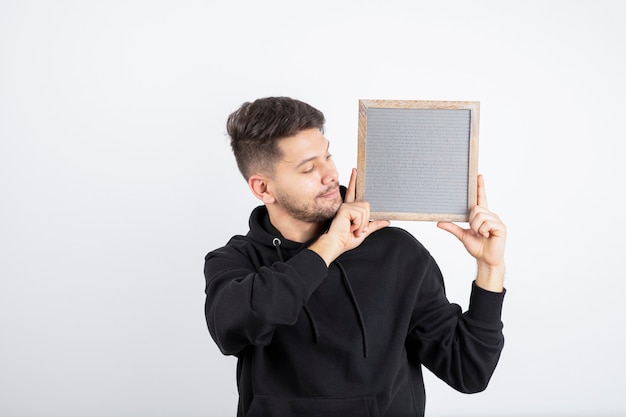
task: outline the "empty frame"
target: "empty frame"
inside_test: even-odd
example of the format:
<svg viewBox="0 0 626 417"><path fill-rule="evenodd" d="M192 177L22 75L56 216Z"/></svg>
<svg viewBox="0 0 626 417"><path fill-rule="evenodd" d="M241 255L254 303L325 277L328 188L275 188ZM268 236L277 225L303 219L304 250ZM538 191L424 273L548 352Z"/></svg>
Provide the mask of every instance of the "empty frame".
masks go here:
<svg viewBox="0 0 626 417"><path fill-rule="evenodd" d="M438 221L467 221L470 208L476 204L479 114L479 102L473 101L370 100L359 100L357 201L369 201L372 219Z"/></svg>

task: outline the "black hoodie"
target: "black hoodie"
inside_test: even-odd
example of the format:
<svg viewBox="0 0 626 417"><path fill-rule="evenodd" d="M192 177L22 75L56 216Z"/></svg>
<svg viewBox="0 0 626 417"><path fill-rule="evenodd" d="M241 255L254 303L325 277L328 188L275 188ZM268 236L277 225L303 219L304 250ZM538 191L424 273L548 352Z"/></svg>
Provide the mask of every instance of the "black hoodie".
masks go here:
<svg viewBox="0 0 626 417"><path fill-rule="evenodd" d="M485 389L497 364L503 345L501 311L504 294L485 291L473 284L467 313L447 300L440 270L428 251L412 236L402 229L387 227L372 234L357 248L343 254L327 268L321 257L307 248L312 242L298 243L287 240L271 225L266 208L262 206L251 212L249 233L245 236L234 236L227 245L208 254L205 261L206 293L206 319L211 335L224 354L238 356L237 383L240 397L237 416L304 416L344 417L355 416L424 416L425 402L421 364L458 391L470 393Z"/></svg>

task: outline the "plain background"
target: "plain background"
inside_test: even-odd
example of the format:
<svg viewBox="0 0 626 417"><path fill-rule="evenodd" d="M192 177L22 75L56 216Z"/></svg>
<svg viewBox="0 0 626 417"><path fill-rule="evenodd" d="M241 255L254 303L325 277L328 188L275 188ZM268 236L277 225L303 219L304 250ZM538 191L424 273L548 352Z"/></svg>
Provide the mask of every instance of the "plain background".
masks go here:
<svg viewBox="0 0 626 417"><path fill-rule="evenodd" d="M427 374L428 416L604 416L625 414L624 266L624 131L626 86L625 7L621 1L314 1L178 1L140 0L86 1L0 0L0 416L234 416L236 406L235 359L221 355L211 340L204 321L203 256L238 233L246 233L249 211L258 204L237 171L225 131L225 118L243 102L270 95L288 95L308 102L325 112L331 148L344 183L356 161L358 99L476 100L481 102L479 171L485 175L490 206L508 225L506 300L504 312L506 347L487 392L463 396ZM395 222L410 231L430 249L445 273L449 298L465 308L475 267L459 243L432 223Z"/></svg>

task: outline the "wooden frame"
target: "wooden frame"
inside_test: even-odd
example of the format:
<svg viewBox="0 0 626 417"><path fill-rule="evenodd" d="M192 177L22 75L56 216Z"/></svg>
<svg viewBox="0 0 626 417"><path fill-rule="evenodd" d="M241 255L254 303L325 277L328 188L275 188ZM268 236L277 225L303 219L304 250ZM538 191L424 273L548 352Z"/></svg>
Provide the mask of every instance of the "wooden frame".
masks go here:
<svg viewBox="0 0 626 417"><path fill-rule="evenodd" d="M371 219L434 221L468 221L469 209L476 204L477 189L479 111L480 104L476 101L367 100L359 100L357 201L369 201L371 208Z"/></svg>

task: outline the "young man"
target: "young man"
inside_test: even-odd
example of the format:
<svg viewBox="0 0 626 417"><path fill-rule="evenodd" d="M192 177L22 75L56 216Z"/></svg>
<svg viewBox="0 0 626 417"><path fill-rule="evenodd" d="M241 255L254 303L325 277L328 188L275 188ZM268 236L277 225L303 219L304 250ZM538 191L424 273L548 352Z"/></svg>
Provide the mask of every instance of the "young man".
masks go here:
<svg viewBox="0 0 626 417"><path fill-rule="evenodd" d="M488 211L484 183L478 178L478 205L471 210L468 230L443 221L437 225L457 237L477 262L477 272L467 313L446 299L443 279L437 264L424 247L407 232L390 226L388 221L369 221L369 203L355 201L356 173L353 169L347 190L339 185L338 174L329 151L329 142L323 135L324 114L304 102L276 96L244 104L229 117L227 126L237 163L253 194L264 203L250 214L250 231L244 236L234 236L227 245L208 254L205 261L206 293L206 319L211 335L224 354L237 356L238 416L390 416L424 416L425 397L421 368L422 364L455 389L469 393L485 390L498 361L503 344L501 313L503 297L505 227L496 214Z"/></svg>

